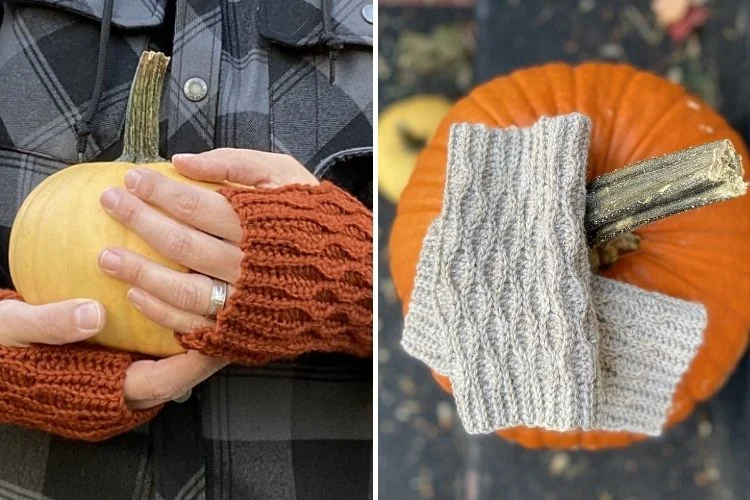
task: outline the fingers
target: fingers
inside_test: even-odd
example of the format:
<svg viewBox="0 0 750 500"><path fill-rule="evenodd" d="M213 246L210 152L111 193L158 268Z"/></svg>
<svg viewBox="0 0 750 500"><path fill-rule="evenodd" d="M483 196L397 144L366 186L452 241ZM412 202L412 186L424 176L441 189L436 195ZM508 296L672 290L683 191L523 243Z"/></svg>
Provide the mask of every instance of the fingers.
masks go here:
<svg viewBox="0 0 750 500"><path fill-rule="evenodd" d="M277 187L288 184L306 184L315 185L319 182L308 170L295 159L289 155L245 149L222 148L195 155L189 154L181 154L172 156L172 163L176 170L185 176L198 180L213 182L220 182L227 181L248 186L265 187Z"/></svg>
<svg viewBox="0 0 750 500"><path fill-rule="evenodd" d="M0 344L9 347L27 347L33 343L59 345L77 342L90 338L101 330L106 322L106 311L102 305L94 301L83 299L76 299L43 305L32 305L17 301L10 300L0 302Z"/></svg>
<svg viewBox="0 0 750 500"><path fill-rule="evenodd" d="M102 206L117 220L131 229L162 255L193 270L220 279L229 283L235 283L239 278L243 253L238 247L184 225L162 214L125 190L118 188L110 188L103 193L100 199Z"/></svg>
<svg viewBox="0 0 750 500"><path fill-rule="evenodd" d="M199 315L205 315L209 310L213 285L212 279L202 274L178 272L158 264L137 253L117 248L106 249L100 254L99 261L100 268L107 274L130 284L181 310ZM228 290L228 295L231 294L231 286Z"/></svg>
<svg viewBox="0 0 750 500"><path fill-rule="evenodd" d="M205 356L195 351L190 351L186 353L155 361L151 360L136 361L127 370L124 385L125 399L128 406L134 409L143 409L155 406L176 399L205 380L214 373L229 363Z"/></svg>
<svg viewBox="0 0 750 500"><path fill-rule="evenodd" d="M137 288L131 288L127 296L130 302L145 316L157 323L165 327L178 333L188 333L199 328L209 327L213 327L214 322L200 315L181 310L146 292Z"/></svg>
<svg viewBox="0 0 750 500"><path fill-rule="evenodd" d="M132 193L142 200L163 210L167 213L193 227L202 231L233 242L239 242L242 237L242 228L238 217L225 197L218 193L194 186L190 186L170 179L154 171L147 169L136 169L127 173L124 179L125 186Z"/></svg>

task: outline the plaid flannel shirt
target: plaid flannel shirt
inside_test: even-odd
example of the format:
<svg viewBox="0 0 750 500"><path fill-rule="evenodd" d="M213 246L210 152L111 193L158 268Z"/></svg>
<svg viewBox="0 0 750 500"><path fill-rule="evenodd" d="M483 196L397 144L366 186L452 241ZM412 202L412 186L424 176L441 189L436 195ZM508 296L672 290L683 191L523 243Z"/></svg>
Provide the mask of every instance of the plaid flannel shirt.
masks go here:
<svg viewBox="0 0 750 500"><path fill-rule="evenodd" d="M290 153L318 176L338 183L370 205L372 196L372 28L362 11L367 2L332 0L332 29L340 44L331 79L332 63L325 37L320 0L116 0L114 6L103 92L86 146L85 160L116 158L121 148L120 137L129 87L140 53L151 46L172 54L171 72L164 93L161 128L163 154L198 152L225 146ZM135 431L98 444L76 442L13 426L0 426L0 499L110 500L171 499L351 499L371 497L372 445L372 363L343 356L312 355L259 368L228 367L197 388L188 403L168 405L153 422ZM0 235L3 254L0 285L11 287L7 264L7 248L10 226L23 199L45 177L78 161L75 124L90 103L95 78L103 0L29 0L0 2ZM206 95L199 101L188 100L183 86L189 78L200 78L206 83Z"/></svg>

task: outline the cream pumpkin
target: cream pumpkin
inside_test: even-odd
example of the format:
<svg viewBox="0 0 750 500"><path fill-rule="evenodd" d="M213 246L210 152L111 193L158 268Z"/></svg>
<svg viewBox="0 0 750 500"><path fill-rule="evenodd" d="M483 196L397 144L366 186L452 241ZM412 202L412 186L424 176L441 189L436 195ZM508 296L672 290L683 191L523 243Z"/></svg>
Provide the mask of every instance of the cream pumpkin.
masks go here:
<svg viewBox="0 0 750 500"><path fill-rule="evenodd" d="M138 253L160 264L185 273L187 269L162 257L138 236L110 216L100 205L99 196L110 186L123 186L123 178L128 170L138 167L146 167L173 179L214 189L216 185L193 181L182 176L168 163L155 163L143 165L121 162L76 165L58 172L45 180L26 198L15 219L10 239L9 256L11 276L16 289L29 304L42 304L73 298L90 298L101 302L107 309L107 323L103 330L93 338L92 342L114 348L157 356L169 356L183 351L172 332L145 317L130 304L126 297L130 285L103 274L98 265L98 254L106 247L122 247Z"/></svg>
<svg viewBox="0 0 750 500"><path fill-rule="evenodd" d="M51 176L38 185L24 201L15 219L10 236L9 261L11 275L15 288L28 303L41 304L73 298L88 298L100 301L107 308L107 324L90 342L117 349L161 357L177 354L183 351L172 332L143 316L127 299L128 284L106 275L99 269L98 258L104 247L121 247L138 253L151 260L175 270L189 272L186 268L161 256L138 236L105 212L99 201L101 194L112 186L124 186L124 175L133 168L148 168L178 181L214 190L222 186L191 180L181 175L158 154L160 96L169 60L164 54L148 51L142 54L131 88L126 115L122 155L116 162L86 163L69 167Z"/></svg>

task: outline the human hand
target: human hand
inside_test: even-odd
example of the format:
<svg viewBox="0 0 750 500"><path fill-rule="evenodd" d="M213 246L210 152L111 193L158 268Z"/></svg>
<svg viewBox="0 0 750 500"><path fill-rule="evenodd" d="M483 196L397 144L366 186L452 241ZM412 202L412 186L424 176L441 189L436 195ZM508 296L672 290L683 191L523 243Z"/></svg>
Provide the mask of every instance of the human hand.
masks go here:
<svg viewBox="0 0 750 500"><path fill-rule="evenodd" d="M146 168L130 171L125 178L126 189L110 188L102 196L100 200L105 209L117 220L132 230L162 255L196 272L188 274L171 270L124 248L106 248L100 255L100 266L105 273L133 285L127 296L135 307L152 320L178 333L185 333L215 324L207 318L215 279L228 283L227 298L240 276L243 254L238 245L242 237L242 228L238 217L224 196L209 190L176 182ZM219 149L196 155L175 155L172 160L175 169L183 175L197 180L218 183L226 181L253 187L276 187L288 184L317 184L318 180L291 156L250 150L234 149ZM161 209L173 218L162 214L156 209Z"/></svg>
<svg viewBox="0 0 750 500"><path fill-rule="evenodd" d="M7 347L25 348L33 344L61 345L83 341L93 336L103 328L106 322L106 310L100 303L86 299L74 299L43 305L31 305L18 300L0 300L0 345Z"/></svg>
<svg viewBox="0 0 750 500"><path fill-rule="evenodd" d="M147 409L179 398L189 394L193 388L227 365L228 362L215 359L201 354L196 351L190 351L159 360L138 360L127 369L124 386L125 400L127 405L133 409Z"/></svg>

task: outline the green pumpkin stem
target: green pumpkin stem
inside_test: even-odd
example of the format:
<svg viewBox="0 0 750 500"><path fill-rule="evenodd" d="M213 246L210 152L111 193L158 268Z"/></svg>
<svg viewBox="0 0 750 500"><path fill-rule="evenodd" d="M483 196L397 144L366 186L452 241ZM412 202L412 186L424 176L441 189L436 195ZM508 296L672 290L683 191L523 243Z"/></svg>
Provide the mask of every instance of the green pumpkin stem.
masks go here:
<svg viewBox="0 0 750 500"><path fill-rule="evenodd" d="M743 195L748 187L743 180L742 158L736 153L730 141L725 139L639 162L595 179L588 184L585 224L589 245L594 248L642 225L689 210Z"/></svg>
<svg viewBox="0 0 750 500"><path fill-rule="evenodd" d="M159 116L162 90L165 79L170 58L160 52L146 51L141 56L130 91L126 113L123 152L117 161L136 163L150 163L167 161L159 156Z"/></svg>

